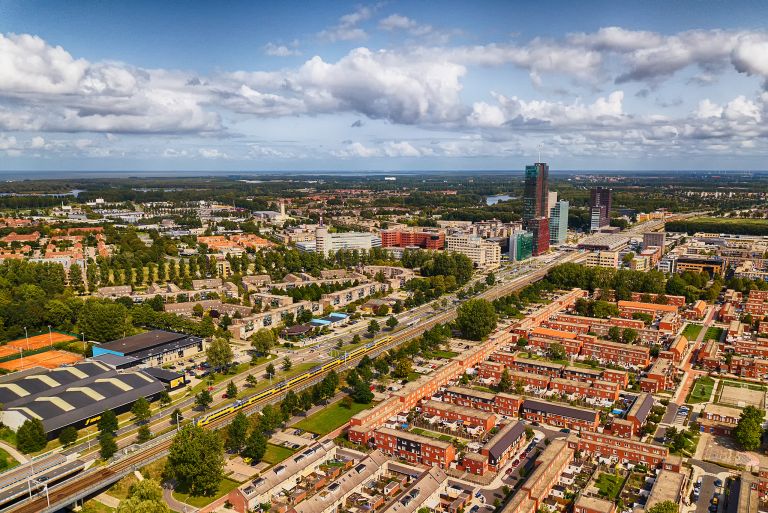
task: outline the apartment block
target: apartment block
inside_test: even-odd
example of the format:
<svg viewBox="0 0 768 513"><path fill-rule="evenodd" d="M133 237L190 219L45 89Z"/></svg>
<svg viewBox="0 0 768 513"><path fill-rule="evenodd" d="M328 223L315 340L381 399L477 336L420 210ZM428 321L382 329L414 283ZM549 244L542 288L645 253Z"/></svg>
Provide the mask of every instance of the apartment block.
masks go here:
<svg viewBox="0 0 768 513"><path fill-rule="evenodd" d="M589 267L602 267L618 269L619 264L618 251L593 251L588 253L584 264Z"/></svg>
<svg viewBox="0 0 768 513"><path fill-rule="evenodd" d="M539 422L554 426L578 430L586 430L590 431L598 428L600 420L598 411L538 400L526 399L523 403L521 410L521 416L527 420Z"/></svg>
<svg viewBox="0 0 768 513"><path fill-rule="evenodd" d="M378 428L374 434L376 448L386 454L391 456L404 459L409 462L439 467L445 469L454 461L456 454L454 446L450 443L444 442L431 438L403 431L386 428Z"/></svg>
<svg viewBox="0 0 768 513"><path fill-rule="evenodd" d="M601 340L594 338L593 340L584 342L582 348L582 356L593 358L600 362L611 363L617 365L627 365L635 367L647 367L650 363L650 349L647 347L624 344L605 340Z"/></svg>
<svg viewBox="0 0 768 513"><path fill-rule="evenodd" d="M463 235L451 235L446 237L446 249L466 255L473 263L477 268L494 268L499 266L501 261L501 246L497 243L484 240L478 237Z"/></svg>
<svg viewBox="0 0 768 513"><path fill-rule="evenodd" d="M668 448L664 446L651 444L625 438L589 431L583 431L577 436L573 434L569 435L566 440L570 448L591 454L619 463L644 464L652 468L656 467L662 464L669 454Z"/></svg>
<svg viewBox="0 0 768 513"><path fill-rule="evenodd" d="M403 230L381 230L381 243L382 247L419 247L430 250L442 250L445 246L445 235L444 231L440 230L427 231L427 230L420 231L414 230L409 231Z"/></svg>
<svg viewBox="0 0 768 513"><path fill-rule="evenodd" d="M462 422L466 426L477 426L481 427L486 431L490 431L496 424L496 416L492 413L480 411L469 407L460 406L453 404L440 401L428 400L422 403L422 415L433 415L443 419L453 421L457 420Z"/></svg>

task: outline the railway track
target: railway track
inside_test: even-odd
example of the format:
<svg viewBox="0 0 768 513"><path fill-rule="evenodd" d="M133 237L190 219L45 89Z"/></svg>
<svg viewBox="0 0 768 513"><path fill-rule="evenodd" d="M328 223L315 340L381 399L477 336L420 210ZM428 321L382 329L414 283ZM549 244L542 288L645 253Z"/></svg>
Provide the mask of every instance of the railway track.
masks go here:
<svg viewBox="0 0 768 513"><path fill-rule="evenodd" d="M90 469L51 487L47 499L44 492L23 501L0 510L4 513L36 513L57 511L91 495L134 471L166 455L172 443L174 432L169 432L154 441L155 442L102 467ZM456 318L457 310L455 306L447 310L439 313L427 320L389 336L390 340L385 344L372 349L346 361L344 367L355 363L366 355L375 356L420 335L425 331L437 325L452 321ZM510 293L543 278L547 273L550 265L529 274L485 291L476 297L492 301ZM243 409L247 415L260 410L263 405L280 400L289 390L298 391L318 383L332 368L308 380L287 388L279 394L271 395ZM230 424L235 413L211 421L205 428L218 429ZM567 262L574 258L566 257Z"/></svg>

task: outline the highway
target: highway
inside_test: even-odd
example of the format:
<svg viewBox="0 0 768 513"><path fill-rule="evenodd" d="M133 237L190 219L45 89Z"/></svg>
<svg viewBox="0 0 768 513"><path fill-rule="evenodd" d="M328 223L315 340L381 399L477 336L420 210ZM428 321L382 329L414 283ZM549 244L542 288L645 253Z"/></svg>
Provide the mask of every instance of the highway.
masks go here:
<svg viewBox="0 0 768 513"><path fill-rule="evenodd" d="M49 487L50 507L44 493L2 510L11 512L28 513L51 512L67 506L115 482L134 470L142 467L166 455L173 439L172 431L156 438L106 465L93 468L60 483ZM544 266L528 274L497 284L484 291L476 297L493 300L513 292L543 278L551 267L560 263L576 261L584 257L583 253L573 252L560 255ZM419 314L419 320L429 315L427 319L392 334L390 343L377 349L377 353L388 350L416 337L436 325L453 321L456 317L457 305L452 304L443 311L430 315L426 312ZM265 403L278 401L285 394L280 394L265 399L247 409L245 413L253 413L260 410ZM231 421L231 415L216 420L209 426L214 429L223 427ZM322 379L323 375L318 375L315 379L301 383L292 390L303 389ZM348 361L347 366L355 364L359 358Z"/></svg>

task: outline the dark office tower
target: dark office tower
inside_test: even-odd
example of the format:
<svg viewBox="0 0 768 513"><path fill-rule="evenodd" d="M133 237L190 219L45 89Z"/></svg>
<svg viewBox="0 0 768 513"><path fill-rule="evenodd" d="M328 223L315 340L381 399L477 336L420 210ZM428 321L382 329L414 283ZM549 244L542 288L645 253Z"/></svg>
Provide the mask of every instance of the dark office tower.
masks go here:
<svg viewBox="0 0 768 513"><path fill-rule="evenodd" d="M609 226L610 222L610 214L612 203L612 189L601 187L590 189L590 227L593 232L605 226Z"/></svg>
<svg viewBox="0 0 768 513"><path fill-rule="evenodd" d="M538 256L544 254L549 250L550 238L549 225L547 217L538 217L528 222L528 229L533 235L533 256Z"/></svg>
<svg viewBox="0 0 768 513"><path fill-rule="evenodd" d="M548 165L545 163L537 163L533 165L526 166L523 202L523 222L526 228L528 222L536 218L544 217L545 218L549 216L548 205Z"/></svg>

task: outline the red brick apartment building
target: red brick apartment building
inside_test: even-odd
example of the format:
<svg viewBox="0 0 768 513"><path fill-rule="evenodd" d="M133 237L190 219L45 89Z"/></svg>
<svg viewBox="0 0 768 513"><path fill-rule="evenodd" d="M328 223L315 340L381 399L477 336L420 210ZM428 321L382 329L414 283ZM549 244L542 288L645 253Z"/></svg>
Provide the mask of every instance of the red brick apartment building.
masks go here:
<svg viewBox="0 0 768 513"><path fill-rule="evenodd" d="M529 346L537 347L546 352L551 345L557 343L562 345L569 356L576 356L580 352L582 343L578 334L573 332L556 330L551 328L535 327L529 335Z"/></svg>
<svg viewBox="0 0 768 513"><path fill-rule="evenodd" d="M768 358L768 339L762 338L758 338L756 341L737 339L732 342L732 346L735 353L741 355L755 356L762 358Z"/></svg>
<svg viewBox="0 0 768 513"><path fill-rule="evenodd" d="M521 409L521 416L527 420L570 429L591 431L596 430L600 423L600 417L598 411L538 400L524 399Z"/></svg>
<svg viewBox="0 0 768 513"><path fill-rule="evenodd" d="M480 411L472 408L439 401L427 400L422 405L422 413L428 415L434 415L446 420L452 421L457 420L461 421L466 425L482 427L486 431L492 430L496 423L496 416L492 413Z"/></svg>
<svg viewBox="0 0 768 513"><path fill-rule="evenodd" d="M619 386L615 383L598 380L593 382L587 381L572 380L563 378L553 378L549 384L549 389L560 394L575 395L586 398L596 398L605 399L613 401L617 400L619 396Z"/></svg>
<svg viewBox="0 0 768 513"><path fill-rule="evenodd" d="M525 432L525 426L519 422L510 422L502 427L482 448L480 453L468 453L464 456L463 465L466 471L475 475L483 475L490 470L493 471L499 471L506 463L513 454L524 445L526 441Z"/></svg>
<svg viewBox="0 0 768 513"><path fill-rule="evenodd" d="M678 310L678 307L670 304L664 305L653 303L647 303L636 301L627 301L621 300L617 303L621 317L631 318L633 313L642 313L651 315L655 317L671 313L677 314Z"/></svg>
<svg viewBox="0 0 768 513"><path fill-rule="evenodd" d="M523 400L521 396L501 392L496 395L494 405L496 414L503 415L510 417L518 417L521 405Z"/></svg>
<svg viewBox="0 0 768 513"><path fill-rule="evenodd" d="M720 435L730 435L732 431L736 426L741 416L742 410L738 408L718 405L709 403L705 406L698 420L702 432L712 433Z"/></svg>
<svg viewBox="0 0 768 513"><path fill-rule="evenodd" d="M574 451L567 447L563 440L558 439L552 442L541 454L535 463L536 467L525 483L501 511L505 513L535 513L544 502L544 500L558 481L561 475L573 459Z"/></svg>
<svg viewBox="0 0 768 513"><path fill-rule="evenodd" d="M741 377L764 380L768 378L768 360L759 358L743 356L738 356L732 358L730 372Z"/></svg>
<svg viewBox="0 0 768 513"><path fill-rule="evenodd" d="M643 392L653 393L674 388L676 372L676 368L670 360L658 358L653 364L646 377L640 380L640 387Z"/></svg>
<svg viewBox="0 0 768 513"><path fill-rule="evenodd" d="M515 355L515 356L511 365L508 365L513 369L522 372L532 373L552 377L560 377L566 365L549 362L542 360L536 360L524 358ZM493 358L498 352L491 357Z"/></svg>
<svg viewBox="0 0 768 513"><path fill-rule="evenodd" d="M448 387L444 393L443 400L456 405L475 409L480 411L491 412L495 412L495 401L496 395L492 393L460 387Z"/></svg>
<svg viewBox="0 0 768 513"><path fill-rule="evenodd" d="M549 376L527 372L517 371L510 371L510 377L514 383L521 383L526 386L530 386L540 391L544 391L548 389L551 378Z"/></svg>
<svg viewBox="0 0 768 513"><path fill-rule="evenodd" d="M485 379L491 379L495 382L498 383L505 369L505 365L501 363L490 361L483 361L478 366L478 377Z"/></svg>
<svg viewBox="0 0 768 513"><path fill-rule="evenodd" d="M686 302L685 296L673 295L665 295L666 301L666 305L672 305L677 307L681 307L685 306ZM643 293L633 292L631 295L631 300L637 302L643 301L645 297L649 298L651 302L657 302L659 294L649 293Z"/></svg>
<svg viewBox="0 0 768 513"><path fill-rule="evenodd" d="M397 458L401 458L411 463L418 463L430 466L436 466L446 469L456 456L455 449L452 444L404 431L395 430L387 428L378 428L374 434L376 448L386 454Z"/></svg>
<svg viewBox="0 0 768 513"><path fill-rule="evenodd" d="M669 456L669 449L663 446L650 444L630 439L612 436L595 432L582 431L579 436L572 434L568 436L567 441L569 447L580 451L616 461L622 463L629 462L635 464L644 464L652 468L660 465Z"/></svg>
<svg viewBox="0 0 768 513"><path fill-rule="evenodd" d="M625 389L628 386L629 380L628 372L619 370L611 369L604 369L602 372L602 379L612 382L617 383L621 389Z"/></svg>
<svg viewBox="0 0 768 513"><path fill-rule="evenodd" d="M611 363L615 365L624 365L638 367L647 367L650 363L650 348L642 346L631 345L593 338L591 341L585 341L582 348L582 355L586 357L590 357L602 362Z"/></svg>
<svg viewBox="0 0 768 513"><path fill-rule="evenodd" d="M381 239L382 247L402 247L417 246L425 249L436 250L441 250L445 248L445 233L440 230L431 231L381 230Z"/></svg>

